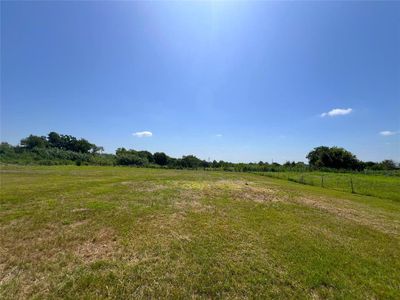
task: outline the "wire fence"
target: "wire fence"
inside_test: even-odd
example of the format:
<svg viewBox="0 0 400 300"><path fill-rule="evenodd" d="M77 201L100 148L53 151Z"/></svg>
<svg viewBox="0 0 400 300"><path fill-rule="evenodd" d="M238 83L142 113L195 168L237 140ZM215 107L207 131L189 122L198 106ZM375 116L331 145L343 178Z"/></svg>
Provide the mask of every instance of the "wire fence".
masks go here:
<svg viewBox="0 0 400 300"><path fill-rule="evenodd" d="M322 187L323 188L364 195L390 199L400 201L400 178L395 176L373 175L342 173L331 173L309 172L299 173L301 172L257 172L257 174L270 177L282 179L302 184Z"/></svg>

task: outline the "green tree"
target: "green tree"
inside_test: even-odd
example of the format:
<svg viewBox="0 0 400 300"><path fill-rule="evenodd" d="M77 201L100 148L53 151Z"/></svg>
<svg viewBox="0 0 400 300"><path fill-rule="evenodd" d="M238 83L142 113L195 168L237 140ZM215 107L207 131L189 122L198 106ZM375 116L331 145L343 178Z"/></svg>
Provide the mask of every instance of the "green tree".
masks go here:
<svg viewBox="0 0 400 300"><path fill-rule="evenodd" d="M81 139L77 140L78 139L74 138L71 143L70 150L73 151L83 153L87 153L92 149L94 145L90 143L85 139Z"/></svg>
<svg viewBox="0 0 400 300"><path fill-rule="evenodd" d="M15 153L14 148L13 146L6 142L1 142L0 147L0 155L11 155Z"/></svg>
<svg viewBox="0 0 400 300"><path fill-rule="evenodd" d="M355 155L348 151L342 148L336 147L331 147L322 146L314 148L312 151L310 151L306 157L309 161L310 166L317 168L323 168L346 169L359 169L361 165Z"/></svg>
<svg viewBox="0 0 400 300"><path fill-rule="evenodd" d="M153 154L148 151L138 151L138 155L143 158L147 160L149 161L147 162L154 163L154 159Z"/></svg>
<svg viewBox="0 0 400 300"><path fill-rule="evenodd" d="M58 133L54 132L50 132L48 135L47 139L51 147L53 147L62 149L63 147L63 141L61 137Z"/></svg>
<svg viewBox="0 0 400 300"><path fill-rule="evenodd" d="M197 168L201 166L202 165L202 161L195 156L193 155L186 155L188 156L183 156L181 161L184 168Z"/></svg>
<svg viewBox="0 0 400 300"><path fill-rule="evenodd" d="M140 166L148 164L148 162L147 158L143 157L140 156L138 151L132 149L128 150L124 148L118 148L116 151L116 164L121 165L135 165Z"/></svg>
<svg viewBox="0 0 400 300"><path fill-rule="evenodd" d="M219 168L220 166L220 164L215 160L213 160L212 165L213 168Z"/></svg>
<svg viewBox="0 0 400 300"><path fill-rule="evenodd" d="M385 160L380 163L379 162L379 167L383 170L393 170L397 169L396 163L392 160Z"/></svg>
<svg viewBox="0 0 400 300"><path fill-rule="evenodd" d="M168 156L163 152L157 152L153 154L154 162L159 165L164 166L168 164L168 160L169 160Z"/></svg>
<svg viewBox="0 0 400 300"><path fill-rule="evenodd" d="M25 148L29 149L38 148L44 148L48 146L48 143L46 137L42 136L35 136L31 134L26 138L21 140L20 144Z"/></svg>

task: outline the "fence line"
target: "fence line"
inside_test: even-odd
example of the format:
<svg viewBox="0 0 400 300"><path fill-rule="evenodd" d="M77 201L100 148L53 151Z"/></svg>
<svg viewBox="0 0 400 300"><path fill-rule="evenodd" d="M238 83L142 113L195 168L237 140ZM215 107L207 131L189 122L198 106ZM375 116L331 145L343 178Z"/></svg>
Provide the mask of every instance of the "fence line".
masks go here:
<svg viewBox="0 0 400 300"><path fill-rule="evenodd" d="M299 172L256 172L257 174L269 177L282 179L306 185L317 186L323 188L364 195L395 200L400 202L400 178L391 176L389 177L383 175L379 176L369 175L356 175L348 173L339 173L325 174L311 172L307 173Z"/></svg>

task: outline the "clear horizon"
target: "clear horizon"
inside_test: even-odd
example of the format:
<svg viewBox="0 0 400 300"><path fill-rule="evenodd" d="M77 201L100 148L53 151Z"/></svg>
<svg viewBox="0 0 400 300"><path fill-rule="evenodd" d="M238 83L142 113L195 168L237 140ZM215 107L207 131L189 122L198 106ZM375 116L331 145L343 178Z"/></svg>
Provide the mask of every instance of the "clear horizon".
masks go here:
<svg viewBox="0 0 400 300"><path fill-rule="evenodd" d="M306 161L305 155L315 147L322 145L343 147L364 161L400 160L400 2L181 2L1 2L1 140L14 144L30 134L43 135L53 131L86 139L105 148L105 152L113 152L119 147L165 153L173 157L192 154L202 159L238 162L277 161Z"/></svg>

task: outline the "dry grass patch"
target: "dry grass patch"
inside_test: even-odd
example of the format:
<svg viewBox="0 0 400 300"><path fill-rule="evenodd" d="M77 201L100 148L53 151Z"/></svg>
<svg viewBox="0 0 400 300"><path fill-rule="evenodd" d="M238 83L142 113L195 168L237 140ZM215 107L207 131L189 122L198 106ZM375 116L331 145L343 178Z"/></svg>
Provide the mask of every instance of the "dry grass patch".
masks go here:
<svg viewBox="0 0 400 300"><path fill-rule="evenodd" d="M185 222L186 214L183 210L168 214L157 214L138 220L139 224L136 224L130 235L130 239L129 243L135 247L147 246L156 245L162 245L166 247L175 239L189 240L188 236L182 232L183 225Z"/></svg>
<svg viewBox="0 0 400 300"><path fill-rule="evenodd" d="M388 222L386 216L382 215L377 215L377 212L370 213L367 207L364 205L342 199L335 199L328 197L322 197L300 196L293 199L295 202L305 205L330 213L339 218L343 218L361 225L369 227L387 234L399 236L400 234L400 222L395 220Z"/></svg>
<svg viewBox="0 0 400 300"><path fill-rule="evenodd" d="M281 193L277 190L262 187L246 185L230 193L233 199L254 201L258 203L275 202L279 202L284 201L288 199L288 195Z"/></svg>
<svg viewBox="0 0 400 300"><path fill-rule="evenodd" d="M206 213L216 213L217 207L213 203L212 199L227 198L239 201L249 201L259 203L267 203L287 201L289 198L289 194L283 192L269 187L257 185L253 182L242 180L217 180L215 181L201 181L195 182L191 181L171 182L169 185L175 188L178 192L173 202L173 207L183 212ZM219 210L218 213L223 214L224 212Z"/></svg>
<svg viewBox="0 0 400 300"><path fill-rule="evenodd" d="M175 208L176 208L180 211L185 212L189 211L196 212L209 212L213 210L213 206L206 204L201 200L207 196L207 192L205 190L187 189L181 189L178 194L173 204Z"/></svg>
<svg viewBox="0 0 400 300"><path fill-rule="evenodd" d="M73 250L74 255L82 259L85 263L89 263L93 262L97 260L110 260L114 259L119 256L120 252L117 242L117 237L115 231L109 228L103 228L96 232L93 238L80 244L76 245L75 250Z"/></svg>
<svg viewBox="0 0 400 300"><path fill-rule="evenodd" d="M289 199L289 195L288 194L273 188L265 186L258 185L253 182L241 180L221 180L215 182L211 188L214 190L226 192L230 198L237 200L242 200L253 201L259 203L278 202L285 201Z"/></svg>
<svg viewBox="0 0 400 300"><path fill-rule="evenodd" d="M114 230L107 228L103 228L93 233L87 220L82 220L67 225L55 224L49 224L34 230L27 230L23 228L29 226L28 222L19 224L18 228L14 228L14 236L4 234L3 227L1 231L0 248L0 296L2 288L6 288L13 291L11 299L16 298L25 299L29 298L34 294L45 294L49 291L51 282L50 277L61 272L66 273L70 272L82 263L89 264L99 260L116 260L121 253Z"/></svg>
<svg viewBox="0 0 400 300"><path fill-rule="evenodd" d="M124 181L122 182L116 183L113 185L119 186L123 186L127 187L133 192L155 192L163 190L167 188L167 186L162 184L158 184L153 182L147 181L149 182L143 181Z"/></svg>
<svg viewBox="0 0 400 300"><path fill-rule="evenodd" d="M218 180L216 181L184 182L177 182L176 185L180 188L181 198L189 199L196 201L202 198L209 197L228 196L234 199L241 200L249 200L261 203L266 202L274 202L288 200L288 194L280 192L279 190L268 187L257 185L253 182L242 180Z"/></svg>

